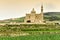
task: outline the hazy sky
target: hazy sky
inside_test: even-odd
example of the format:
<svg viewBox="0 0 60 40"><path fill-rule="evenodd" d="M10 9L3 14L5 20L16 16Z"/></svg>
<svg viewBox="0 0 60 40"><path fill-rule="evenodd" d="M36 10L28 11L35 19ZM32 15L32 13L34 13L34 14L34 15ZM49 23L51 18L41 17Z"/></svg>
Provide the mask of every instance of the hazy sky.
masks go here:
<svg viewBox="0 0 60 40"><path fill-rule="evenodd" d="M43 2L44 8L44 12L52 12L50 11L55 12L53 11L57 12L56 11L60 12L60 0L0 0L0 20L3 19L15 18L25 16L25 14L30 12L32 9L32 8L36 8L34 9L38 12L36 13L40 13L40 7Z"/></svg>

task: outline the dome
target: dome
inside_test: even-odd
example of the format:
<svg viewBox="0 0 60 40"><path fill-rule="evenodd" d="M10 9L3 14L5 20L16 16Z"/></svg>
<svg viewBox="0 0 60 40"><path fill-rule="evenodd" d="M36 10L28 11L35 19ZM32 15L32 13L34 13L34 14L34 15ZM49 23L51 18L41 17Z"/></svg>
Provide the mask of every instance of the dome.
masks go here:
<svg viewBox="0 0 60 40"><path fill-rule="evenodd" d="M32 13L36 13L36 10L35 12L34 7L31 12Z"/></svg>

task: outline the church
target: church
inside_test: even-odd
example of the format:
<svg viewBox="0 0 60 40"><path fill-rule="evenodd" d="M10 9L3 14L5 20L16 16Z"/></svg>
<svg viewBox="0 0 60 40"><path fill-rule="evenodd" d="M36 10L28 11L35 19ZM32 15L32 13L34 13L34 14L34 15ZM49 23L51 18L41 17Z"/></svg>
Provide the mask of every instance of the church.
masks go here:
<svg viewBox="0 0 60 40"><path fill-rule="evenodd" d="M34 7L32 10L30 14L26 14L24 22L27 23L43 23L44 19L43 21L43 5L41 5L41 13L36 13L36 10L35 12Z"/></svg>

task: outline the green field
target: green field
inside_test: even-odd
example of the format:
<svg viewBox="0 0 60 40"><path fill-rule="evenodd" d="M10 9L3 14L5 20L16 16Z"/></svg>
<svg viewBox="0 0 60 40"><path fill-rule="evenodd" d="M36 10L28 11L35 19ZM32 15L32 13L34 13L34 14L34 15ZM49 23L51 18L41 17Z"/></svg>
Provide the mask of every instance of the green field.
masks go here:
<svg viewBox="0 0 60 40"><path fill-rule="evenodd" d="M60 40L60 34L44 34L40 35L28 35L30 36L26 35L28 36L24 36L12 37L5 37L7 36L3 37L0 37L0 40Z"/></svg>

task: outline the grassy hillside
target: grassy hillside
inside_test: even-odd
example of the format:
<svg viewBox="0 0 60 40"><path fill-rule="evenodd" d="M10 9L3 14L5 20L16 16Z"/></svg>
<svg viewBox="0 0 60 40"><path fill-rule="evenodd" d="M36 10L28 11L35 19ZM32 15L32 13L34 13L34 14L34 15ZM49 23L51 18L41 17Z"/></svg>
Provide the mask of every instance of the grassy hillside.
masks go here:
<svg viewBox="0 0 60 40"><path fill-rule="evenodd" d="M14 18L10 19L0 20L0 23L5 23L16 22L24 22L24 18L26 17L23 17L19 18Z"/></svg>
<svg viewBox="0 0 60 40"><path fill-rule="evenodd" d="M60 12L46 12L48 13L44 13L44 18L45 20L54 21L60 21Z"/></svg>
<svg viewBox="0 0 60 40"><path fill-rule="evenodd" d="M60 21L60 12L46 12L48 13L44 13L44 20L49 21ZM9 22L7 23L12 22L24 22L24 18L26 17L22 17L20 18L8 19L1 21L0 22L0 23Z"/></svg>
<svg viewBox="0 0 60 40"><path fill-rule="evenodd" d="M6 21L13 22L24 22L24 17L22 17L20 18L10 19Z"/></svg>

